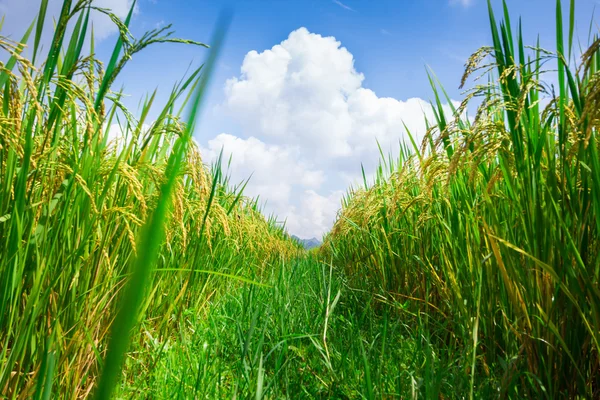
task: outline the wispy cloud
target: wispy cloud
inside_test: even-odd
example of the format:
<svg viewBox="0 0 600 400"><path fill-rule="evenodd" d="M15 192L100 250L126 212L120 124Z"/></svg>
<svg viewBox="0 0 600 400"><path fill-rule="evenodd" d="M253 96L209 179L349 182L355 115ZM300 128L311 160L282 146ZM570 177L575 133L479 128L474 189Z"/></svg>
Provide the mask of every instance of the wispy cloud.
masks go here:
<svg viewBox="0 0 600 400"><path fill-rule="evenodd" d="M385 36L392 36L392 33L389 31L385 29L381 28L380 31L381 34Z"/></svg>
<svg viewBox="0 0 600 400"><path fill-rule="evenodd" d="M351 11L356 12L356 10L343 3L339 0L332 0L332 2L345 9ZM465 1L463 0L462 0L460 1Z"/></svg>
<svg viewBox="0 0 600 400"><path fill-rule="evenodd" d="M471 6L474 4L475 0L450 0L450 5L454 5L452 6L458 5L466 8Z"/></svg>

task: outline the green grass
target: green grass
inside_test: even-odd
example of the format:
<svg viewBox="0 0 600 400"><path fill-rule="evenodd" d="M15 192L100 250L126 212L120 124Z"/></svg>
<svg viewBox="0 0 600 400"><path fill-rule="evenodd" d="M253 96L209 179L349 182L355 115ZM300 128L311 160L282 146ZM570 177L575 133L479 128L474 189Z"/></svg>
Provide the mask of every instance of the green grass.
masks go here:
<svg viewBox="0 0 600 400"><path fill-rule="evenodd" d="M449 99L432 72L435 118L422 144L412 140L401 147L399 160L384 156L373 183L347 193L339 218L320 250L303 253L273 218L262 217L258 203L242 194L246 184L233 185L219 161L207 168L191 136L229 23L227 17L218 22L211 45L171 37L170 26L133 38L127 28L132 13L122 22L115 19L120 31L111 59L101 65L94 57L94 36L89 37L90 1L65 1L47 55L39 51L47 0L41 0L39 18L29 26L19 44L0 36L0 47L11 56L0 72L0 398L344 398L597 398L600 394L600 240L600 162L598 156L600 41L592 39L587 50L575 48L574 0L566 7L556 1L556 52L526 46L505 5L500 24L490 3L491 46L479 50L468 62L463 84L479 74L483 83L468 90L463 104L449 116L442 107ZM207 62L180 81L161 108L155 104L156 91L144 98L137 116L125 109L113 83L132 55L159 43L195 46L207 54ZM124 139L120 142L107 140L112 124L120 125ZM478 107L475 117L466 118L463 111L476 100ZM546 78L556 77L556 91L547 90ZM32 62L21 56L27 43Z"/></svg>
<svg viewBox="0 0 600 400"><path fill-rule="evenodd" d="M276 263L264 278L269 287L248 285L234 287L207 307L206 313L185 312L180 316L182 329L174 339L160 340L149 330L139 351L133 350L128 361L126 382L121 389L121 396L146 394L158 398L330 398L348 399L361 398L421 397L434 398L438 393L467 390L468 380L454 381L458 367L450 350L438 355L427 337L416 340L417 332L396 312L403 308L402 304L384 302L370 294L349 289L343 276L333 271L330 265L310 257L288 263ZM162 349L163 354L157 362L153 354L142 350L150 346Z"/></svg>

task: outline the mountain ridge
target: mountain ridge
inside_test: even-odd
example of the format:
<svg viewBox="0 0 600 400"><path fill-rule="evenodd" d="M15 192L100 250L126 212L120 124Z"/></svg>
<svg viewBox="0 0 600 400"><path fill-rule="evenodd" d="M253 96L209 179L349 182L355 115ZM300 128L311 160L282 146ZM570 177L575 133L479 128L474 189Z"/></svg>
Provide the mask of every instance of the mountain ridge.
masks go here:
<svg viewBox="0 0 600 400"><path fill-rule="evenodd" d="M320 246L322 243L321 241L314 237L309 239L302 239L295 235L291 235L292 239L296 240L299 243L307 250L309 250Z"/></svg>

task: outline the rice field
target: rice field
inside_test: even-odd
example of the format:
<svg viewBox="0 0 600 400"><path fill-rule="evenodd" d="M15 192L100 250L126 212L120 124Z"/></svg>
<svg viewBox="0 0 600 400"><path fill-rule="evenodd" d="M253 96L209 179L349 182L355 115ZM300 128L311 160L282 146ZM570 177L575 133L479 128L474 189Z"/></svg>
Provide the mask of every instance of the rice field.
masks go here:
<svg viewBox="0 0 600 400"><path fill-rule="evenodd" d="M39 14L18 42L0 35L0 46L7 57L0 70L0 399L152 398L331 398L340 399L439 398L598 398L600 394L600 139L600 42L591 24L588 44L583 46L574 33L576 1L556 2L556 41L552 50L525 41L506 4L488 2L492 42L466 61L464 102L449 112L445 104L452 104L440 82L430 73L434 117L422 142L412 140L400 146L399 157L383 156L375 177L347 191L335 224L319 249L306 252L273 217L264 217L258 202L244 195L245 183L232 182L220 161L207 166L192 136L231 20L225 13L207 44L174 37L168 28L156 28L136 40L128 30L133 11L122 21L111 14L120 32L109 61L96 59L88 0L65 0L48 50L39 46L49 0L41 0ZM157 42L196 47L207 53L207 62L178 81L164 104L157 104L155 91L145 96L136 115L123 106L124 93L112 85L131 57Z"/></svg>

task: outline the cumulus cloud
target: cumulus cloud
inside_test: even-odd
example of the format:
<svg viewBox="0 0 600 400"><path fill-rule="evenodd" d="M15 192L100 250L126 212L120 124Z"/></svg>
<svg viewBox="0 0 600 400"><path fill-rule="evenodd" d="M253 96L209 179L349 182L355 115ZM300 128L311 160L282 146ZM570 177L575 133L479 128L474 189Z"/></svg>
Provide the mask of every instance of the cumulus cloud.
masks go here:
<svg viewBox="0 0 600 400"><path fill-rule="evenodd" d="M364 76L354 68L354 56L333 37L324 37L302 28L292 32L286 40L262 52L251 51L245 56L239 76L227 80L225 87L225 101L219 108L242 127L236 135L222 134L208 142L205 157L214 157L223 145L227 153L233 155L233 179L242 179L255 171L249 185L250 194L259 194L274 205L266 210L287 218L289 231L304 237L319 236L331 227L343 190L353 181L357 182L361 175L361 162L365 165L367 172L374 171L379 157L378 142L385 151L397 149L399 142L408 140L404 124L419 141L425 133L425 119L433 119L433 113L429 103L417 98L402 100L380 97L371 89L363 87Z"/></svg>
<svg viewBox="0 0 600 400"><path fill-rule="evenodd" d="M280 217L285 210L290 201L293 186L305 188L316 189L320 187L324 179L323 171L312 168L309 162L304 161L300 149L289 146L284 147L265 143L258 139L253 137L242 139L229 134L221 134L210 140L207 147L200 147L205 159L214 161L223 148L223 160L231 160L228 172L239 180L252 175L251 183L246 193L254 197L258 196L265 197L280 211Z"/></svg>
<svg viewBox="0 0 600 400"><path fill-rule="evenodd" d="M241 75L227 81L225 87L226 100L225 109L234 118L243 124L246 135L265 138L274 143L298 146L325 161L346 158L360 160L366 157L376 160L377 154L372 152L377 139L384 146L396 144L398 139L405 138L404 122L419 138L423 135L424 114L431 119L432 113L429 103L417 98L402 101L392 98L380 98L371 90L361 86L365 76L355 70L353 55L334 38L311 33L305 27L292 32L282 43L260 53L252 51L247 54L241 67Z"/></svg>
<svg viewBox="0 0 600 400"><path fill-rule="evenodd" d="M320 238L329 230L335 221L340 205L341 199L344 193L342 190L337 190L331 191L326 195L321 195L313 190L307 190L302 193L300 206L290 205L286 217L286 225L289 231L295 233L299 236L305 238L315 237Z"/></svg>
<svg viewBox="0 0 600 400"><path fill-rule="evenodd" d="M14 39L20 39L21 36L36 17L39 11L40 0L0 0L0 16L5 15L5 23L2 29L2 34L10 36ZM97 11L92 11L91 16L91 22L94 28L95 38L101 40L116 32L117 28L107 15ZM126 17L134 0L94 0L92 4L97 7L110 9L117 16L122 19ZM46 17L44 35L44 42L49 43L53 34L53 18L58 19L62 8L63 0L49 0ZM137 5L135 11L137 14Z"/></svg>

